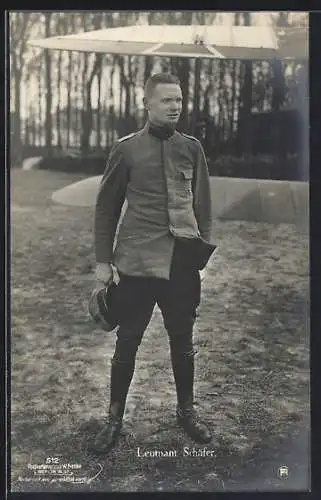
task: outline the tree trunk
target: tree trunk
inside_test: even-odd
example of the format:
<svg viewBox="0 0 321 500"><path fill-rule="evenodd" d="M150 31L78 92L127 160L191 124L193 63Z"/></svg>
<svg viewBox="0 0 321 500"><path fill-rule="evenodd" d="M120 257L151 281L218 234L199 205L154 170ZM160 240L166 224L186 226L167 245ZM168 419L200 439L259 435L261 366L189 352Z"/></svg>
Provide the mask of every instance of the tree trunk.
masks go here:
<svg viewBox="0 0 321 500"><path fill-rule="evenodd" d="M218 61L219 67L219 119L219 123L220 141L223 145L224 141L225 129L224 104L224 89L226 84L225 81L225 69L226 71L225 61L221 60Z"/></svg>
<svg viewBox="0 0 321 500"><path fill-rule="evenodd" d="M127 78L125 74L124 63L124 57L120 56L119 60L120 78L121 89L125 91L125 101L124 114L124 118L127 119L130 117L130 82ZM130 56L126 56L128 57L128 68L131 64L131 60ZM121 104L122 102L122 97L121 99Z"/></svg>
<svg viewBox="0 0 321 500"><path fill-rule="evenodd" d="M84 56L83 57L82 83L82 101L80 115L81 116L80 121L81 125L80 126L80 142L81 152L84 154L87 148L87 117L86 109L87 105L87 80L88 60L89 54L85 53L80 55Z"/></svg>
<svg viewBox="0 0 321 500"><path fill-rule="evenodd" d="M35 110L34 110L32 105L30 105L29 114L32 124L32 145L33 147L37 145L37 133L36 120L36 116Z"/></svg>
<svg viewBox="0 0 321 500"><path fill-rule="evenodd" d="M11 143L11 157L13 162L20 165L22 161L22 152L21 129L21 73L19 70L13 56L12 61L12 65L14 85L14 100L15 108L13 120L13 135Z"/></svg>
<svg viewBox="0 0 321 500"><path fill-rule="evenodd" d="M86 100L83 111L82 116L82 124L81 147L81 151L84 155L89 152L90 140L90 136L92 128L92 116L91 97L90 93L91 85L89 82L86 85Z"/></svg>
<svg viewBox="0 0 321 500"><path fill-rule="evenodd" d="M178 129L184 132L188 132L189 127L188 126L188 110L189 88L189 84L190 64L189 59L184 58L176 62L177 68L177 75L180 81L182 93L183 100L182 107L182 111L178 126Z"/></svg>
<svg viewBox="0 0 321 500"><path fill-rule="evenodd" d="M277 26L284 27L290 26L289 25L289 13L286 11L280 11L279 14L279 16L277 20Z"/></svg>
<svg viewBox="0 0 321 500"><path fill-rule="evenodd" d="M98 89L97 104L97 108L95 112L95 120L93 124L93 112L91 108L91 104L90 102L91 116L92 126L96 131L96 146L99 150L100 148L101 139L100 134L101 134L100 111L101 86L102 61L102 54L96 54L96 59L94 65L93 75L91 85L91 87L95 76L97 76L97 85ZM104 21L104 13L100 12L95 14L93 21L93 25L95 30L101 29Z"/></svg>
<svg viewBox="0 0 321 500"><path fill-rule="evenodd" d="M102 56L100 53L97 57L100 59L97 73L98 87L97 109L97 148L101 150L101 98L101 94L102 74Z"/></svg>
<svg viewBox="0 0 321 500"><path fill-rule="evenodd" d="M298 88L299 92L299 115L300 119L298 152L297 175L298 180L303 181L309 181L309 99L308 95L309 87L309 76L307 63L305 62L300 71L299 76Z"/></svg>
<svg viewBox="0 0 321 500"><path fill-rule="evenodd" d="M43 128L42 124L43 120L42 105L42 97L43 93L42 84L42 57L39 62L39 66L37 67L37 71L38 93L38 127L39 141L39 145L42 146L43 144L43 137L42 132Z"/></svg>
<svg viewBox="0 0 321 500"><path fill-rule="evenodd" d="M21 129L21 117L20 113L21 107L21 73L17 70L15 71L14 82L15 103L14 124L14 138L12 146L13 146L13 153L12 158L13 156L15 162L20 165L22 161L22 152Z"/></svg>
<svg viewBox="0 0 321 500"><path fill-rule="evenodd" d="M83 67L82 69L83 54L79 53L73 54L73 67L77 67L76 71L72 71L73 87L73 97L71 101L71 147L75 145L80 146L81 129L82 125L81 120L80 111L83 105L83 90L82 92L83 84L82 75Z"/></svg>
<svg viewBox="0 0 321 500"><path fill-rule="evenodd" d="M151 73L153 65L153 60L152 56L145 56L145 61L144 78L144 84L145 84Z"/></svg>
<svg viewBox="0 0 321 500"><path fill-rule="evenodd" d="M61 76L62 55L62 51L59 51L58 64L57 84L58 88L58 93L57 114L57 118L56 116L57 124L57 145L60 150L62 145L61 138L61 83L62 85Z"/></svg>
<svg viewBox="0 0 321 500"><path fill-rule="evenodd" d="M132 87L132 79L133 81L132 69L133 61L132 56L128 56L128 79L127 77L128 84L126 104L126 116L130 116L131 115L132 97L131 91Z"/></svg>
<svg viewBox="0 0 321 500"><path fill-rule="evenodd" d="M133 78L132 91L132 98L133 106L136 111L137 107L137 101L135 89L137 88L138 84L138 78L140 67L141 61L142 61L140 57L135 57L135 69Z"/></svg>
<svg viewBox="0 0 321 500"><path fill-rule="evenodd" d="M278 159L278 177L282 178L286 161L286 144L284 140L282 127L281 126L281 109L284 99L284 79L282 61L276 58L273 62L273 79L272 106L274 129L273 133L274 141L274 151Z"/></svg>
<svg viewBox="0 0 321 500"><path fill-rule="evenodd" d="M66 113L67 121L66 119L67 135L67 146L68 150L70 148L71 124L71 103L72 81L72 52L69 52L68 57L69 57L68 64L68 71L67 92L67 106Z"/></svg>
<svg viewBox="0 0 321 500"><path fill-rule="evenodd" d="M199 25L205 25L205 12L201 11L196 13L197 17L197 21Z"/></svg>
<svg viewBox="0 0 321 500"><path fill-rule="evenodd" d="M154 12L152 11L148 13L148 24L150 25L154 24L155 19L157 15L158 14Z"/></svg>
<svg viewBox="0 0 321 500"><path fill-rule="evenodd" d="M73 60L73 52L68 52L68 68L67 75L68 75L66 84L67 86L67 96L66 119L66 129L67 127L66 133L67 135L66 146L69 150L71 143L71 130L73 126L72 119L72 104L71 95L73 91L73 75L72 70L74 61ZM72 28L73 32L77 31L76 30L75 21L75 17L71 12L70 20L70 24ZM65 34L67 34L69 26L68 21L68 17L64 25Z"/></svg>
<svg viewBox="0 0 321 500"><path fill-rule="evenodd" d="M245 74L244 79L243 102L243 125L242 129L243 135L243 152L246 154L251 154L252 150L252 132L251 128L252 122L252 75L252 61L245 61Z"/></svg>
<svg viewBox="0 0 321 500"><path fill-rule="evenodd" d="M242 106L240 110L239 121L239 131L238 152L242 154L251 154L252 150L252 112L252 60L245 60L243 64L244 73L244 77L242 91ZM244 26L251 26L251 16L249 12L244 12L243 14Z"/></svg>
<svg viewBox="0 0 321 500"><path fill-rule="evenodd" d="M214 125L214 121L211 116L210 105L214 92L214 82L213 78L214 66L214 60L212 59L208 61L208 73L207 71L208 84L205 90L204 95L203 114L205 122L205 129L204 146L205 152L210 153L213 147L213 135L214 131L213 127Z"/></svg>
<svg viewBox="0 0 321 500"><path fill-rule="evenodd" d="M272 69L273 73L272 84L272 108L274 123L275 123L273 136L274 138L274 148L277 159L277 167L278 171L277 173L278 177L282 178L284 174L284 168L286 164L286 145L282 134L281 123L281 118L280 114L285 95L285 86L283 66L281 59L275 58L272 62ZM280 12L277 21L277 26L284 27L288 26L288 12Z"/></svg>
<svg viewBox="0 0 321 500"><path fill-rule="evenodd" d="M201 64L201 60L199 59L195 59L195 65L194 96L193 110L192 119L192 128L191 132L193 136L196 132L199 119L200 94L200 84Z"/></svg>
<svg viewBox="0 0 321 500"><path fill-rule="evenodd" d="M231 141L232 141L234 133L234 126L235 120L234 116L235 114L236 94L236 71L237 61L233 59L232 64L232 91L231 102L230 121L230 125L229 136Z"/></svg>
<svg viewBox="0 0 321 500"><path fill-rule="evenodd" d="M24 138L24 145L26 148L27 149L29 145L29 134L30 136L29 127L30 129L29 124L27 119L25 123ZM13 145L10 146L13 148ZM12 155L12 159L14 158Z"/></svg>
<svg viewBox="0 0 321 500"><path fill-rule="evenodd" d="M100 58L100 54L95 54L95 61L89 78L86 82L85 89L85 99L84 108L82 116L82 130L81 149L83 154L89 153L90 143L90 136L92 131L93 125L93 113L91 101L91 93L93 80L96 75L99 68ZM84 76L87 72L87 65L85 65Z"/></svg>
<svg viewBox="0 0 321 500"><path fill-rule="evenodd" d="M230 121L230 125L229 136L231 141L233 140L234 132L234 125L235 121L234 118L236 103L236 75L237 61L233 59L232 64L232 91L231 104ZM237 26L240 25L240 15L239 13L235 13L235 19L234 23L236 27Z"/></svg>
<svg viewBox="0 0 321 500"><path fill-rule="evenodd" d="M139 61L140 57L134 56L132 65L130 65L130 70L129 77L131 84L131 101L132 107L131 112L133 113L134 121L134 127L136 131L138 127L138 117L136 112L137 108L136 96L136 92L135 92L137 84L138 68Z"/></svg>
<svg viewBox="0 0 321 500"><path fill-rule="evenodd" d="M51 86L52 82L51 65L51 55L49 50L45 50L44 54L45 60L46 87L46 124L45 128L47 156L51 157L52 155L52 99L52 91ZM50 29L51 13L46 11L45 16L45 34L46 38L50 36Z"/></svg>
<svg viewBox="0 0 321 500"><path fill-rule="evenodd" d="M240 12L236 12L235 15L234 20L234 24L235 26L239 26L242 25L242 13Z"/></svg>
<svg viewBox="0 0 321 500"><path fill-rule="evenodd" d="M109 117L108 121L109 125L108 135L109 141L109 145L113 144L115 140L115 104L113 88L114 84L114 76L116 61L116 56L112 56L112 65L110 79L110 98L111 104L109 107Z"/></svg>
<svg viewBox="0 0 321 500"><path fill-rule="evenodd" d="M119 117L120 121L123 115L122 111L123 105L123 87L122 82L120 82L119 95Z"/></svg>

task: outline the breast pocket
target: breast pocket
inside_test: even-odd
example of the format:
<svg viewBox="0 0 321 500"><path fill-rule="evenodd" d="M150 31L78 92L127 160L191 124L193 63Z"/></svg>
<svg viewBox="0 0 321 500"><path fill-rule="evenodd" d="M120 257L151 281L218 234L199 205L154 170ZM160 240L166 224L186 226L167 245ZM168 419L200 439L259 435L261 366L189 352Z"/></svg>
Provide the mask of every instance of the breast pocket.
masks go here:
<svg viewBox="0 0 321 500"><path fill-rule="evenodd" d="M193 170L192 168L182 168L178 170L176 178L176 187L179 194L184 197L191 197L193 193L192 192Z"/></svg>

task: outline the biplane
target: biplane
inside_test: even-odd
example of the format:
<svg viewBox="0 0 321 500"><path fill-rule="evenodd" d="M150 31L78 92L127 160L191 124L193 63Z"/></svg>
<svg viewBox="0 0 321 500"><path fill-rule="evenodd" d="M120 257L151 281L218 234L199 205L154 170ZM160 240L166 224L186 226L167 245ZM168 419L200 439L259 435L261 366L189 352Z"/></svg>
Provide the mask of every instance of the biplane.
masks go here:
<svg viewBox="0 0 321 500"><path fill-rule="evenodd" d="M198 25L182 26L136 25L132 26L103 29L70 35L30 40L29 45L46 49L101 53L110 54L185 58L195 59L195 81L199 86L200 76L200 62L201 58L212 59L263 60L292 58L302 60L308 60L308 31L303 28L274 28L270 26L254 26ZM307 181L282 181L217 177L211 177L213 200L213 218L254 220L278 223L283 222L288 223L307 222L308 210L308 196L309 190ZM93 206L102 176L93 176L72 184L52 194L52 198L55 202L78 206ZM303 78L299 86L300 104L299 114L302 121L302 147L308 165L308 102L307 79Z"/></svg>

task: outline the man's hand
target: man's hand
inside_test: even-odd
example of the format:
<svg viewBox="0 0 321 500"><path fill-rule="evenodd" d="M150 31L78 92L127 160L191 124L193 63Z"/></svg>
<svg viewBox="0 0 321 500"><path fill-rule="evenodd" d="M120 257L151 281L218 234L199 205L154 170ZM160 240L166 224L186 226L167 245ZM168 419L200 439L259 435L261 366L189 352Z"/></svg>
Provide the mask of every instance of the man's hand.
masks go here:
<svg viewBox="0 0 321 500"><path fill-rule="evenodd" d="M199 271L201 283L203 281L207 273L207 271L205 267L204 269L203 269Z"/></svg>
<svg viewBox="0 0 321 500"><path fill-rule="evenodd" d="M96 274L95 272L97 284L100 286L107 286L112 282L113 278L113 269L111 264L107 263L97 263L96 268Z"/></svg>

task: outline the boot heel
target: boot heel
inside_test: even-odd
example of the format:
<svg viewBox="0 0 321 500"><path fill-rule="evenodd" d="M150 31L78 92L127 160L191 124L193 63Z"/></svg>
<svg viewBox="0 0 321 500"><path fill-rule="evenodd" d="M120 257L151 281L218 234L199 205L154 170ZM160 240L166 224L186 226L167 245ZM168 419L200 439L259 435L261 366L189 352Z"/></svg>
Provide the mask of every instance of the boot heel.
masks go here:
<svg viewBox="0 0 321 500"><path fill-rule="evenodd" d="M200 420L196 413L194 409L190 410L190 409L185 412L183 411L176 411L176 419L178 426L182 428L190 438L199 443L206 443L211 442L212 436L208 428L205 423Z"/></svg>

